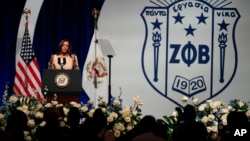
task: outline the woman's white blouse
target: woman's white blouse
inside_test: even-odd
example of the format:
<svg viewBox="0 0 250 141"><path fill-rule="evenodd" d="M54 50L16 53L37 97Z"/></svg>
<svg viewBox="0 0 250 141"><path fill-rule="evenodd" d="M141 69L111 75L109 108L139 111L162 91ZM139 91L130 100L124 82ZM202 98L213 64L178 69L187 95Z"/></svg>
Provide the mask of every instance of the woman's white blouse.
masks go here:
<svg viewBox="0 0 250 141"><path fill-rule="evenodd" d="M51 59L48 66L50 66L47 68L52 69L63 69L68 70L75 69L79 69L77 56L73 54L71 56L67 55L68 56L63 56L55 54L51 56Z"/></svg>

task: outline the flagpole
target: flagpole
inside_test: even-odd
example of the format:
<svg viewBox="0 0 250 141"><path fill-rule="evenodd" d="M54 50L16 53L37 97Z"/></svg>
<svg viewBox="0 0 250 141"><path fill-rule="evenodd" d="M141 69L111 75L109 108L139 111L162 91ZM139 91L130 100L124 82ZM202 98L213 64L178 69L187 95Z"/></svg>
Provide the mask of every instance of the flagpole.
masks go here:
<svg viewBox="0 0 250 141"><path fill-rule="evenodd" d="M94 53L95 61L97 58L97 44L100 44L101 41L98 40L97 35L97 31L98 29L97 24L97 20L100 13L98 10L97 11L95 7L92 11L92 15L94 18L94 32L95 38L94 36L95 40L94 38L95 42L95 47L94 45L95 49ZM110 104L111 98L111 58L113 57L112 52L111 54L107 54L107 56L109 59L109 77L108 92L108 101L107 99L108 104ZM97 83L98 85L97 78L98 72L95 72L94 79L94 88L97 89ZM100 97L97 98L95 93L95 99L99 99ZM99 70L95 70L93 71L97 71Z"/></svg>
<svg viewBox="0 0 250 141"><path fill-rule="evenodd" d="M94 48L95 46L94 53L94 60L96 60L97 56L97 51L96 53L98 41L97 36L97 20L99 15L99 11L94 8L92 11L92 15L94 18L94 31L95 39L94 43L95 41ZM94 100L95 106L97 106L98 100L96 99L98 99L96 95L98 94L96 94L97 84L97 73L96 71L98 70L94 70L95 72L94 78L94 82L92 83L94 83L95 93L94 91L95 95L94 93L95 97Z"/></svg>
<svg viewBox="0 0 250 141"><path fill-rule="evenodd" d="M25 26L25 32L27 30L28 32L28 23L29 25L28 18L29 14L31 14L31 13L30 9L25 8L23 11L23 13L25 16L25 21L26 19ZM26 73L25 74L24 83L24 87L27 88L28 88L27 75ZM25 72L26 72L27 72L27 66L25 66Z"/></svg>
<svg viewBox="0 0 250 141"><path fill-rule="evenodd" d="M97 20L99 13L100 12L96 10L96 9L95 7L92 11L92 15L94 18L94 28L95 42L95 56L94 54L95 60L97 55L96 54L96 47L98 42L96 33L97 27ZM97 88L97 76L95 75L97 75L95 72L94 81L94 86L96 90Z"/></svg>

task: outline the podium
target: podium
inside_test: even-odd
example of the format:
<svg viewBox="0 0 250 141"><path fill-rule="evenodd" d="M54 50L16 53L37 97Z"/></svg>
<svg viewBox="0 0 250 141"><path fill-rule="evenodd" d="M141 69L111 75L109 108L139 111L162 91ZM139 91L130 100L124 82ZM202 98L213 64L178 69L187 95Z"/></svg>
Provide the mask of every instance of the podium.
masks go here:
<svg viewBox="0 0 250 141"><path fill-rule="evenodd" d="M44 95L44 96L47 100L47 102L51 102L49 101L54 100L56 94L56 99L59 103L66 104L72 101L79 102L80 95L82 91L81 80L81 74L80 70L59 70L47 69L43 71L42 87L42 91Z"/></svg>

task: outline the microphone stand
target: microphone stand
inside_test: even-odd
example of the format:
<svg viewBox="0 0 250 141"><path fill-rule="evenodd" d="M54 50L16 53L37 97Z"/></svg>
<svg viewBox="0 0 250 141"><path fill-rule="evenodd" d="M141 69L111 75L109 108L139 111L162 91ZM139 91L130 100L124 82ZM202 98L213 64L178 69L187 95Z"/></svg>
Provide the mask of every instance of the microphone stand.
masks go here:
<svg viewBox="0 0 250 141"><path fill-rule="evenodd" d="M107 55L107 56L109 59L109 78L108 91L108 105L112 104L111 103L111 58L114 56L112 55Z"/></svg>

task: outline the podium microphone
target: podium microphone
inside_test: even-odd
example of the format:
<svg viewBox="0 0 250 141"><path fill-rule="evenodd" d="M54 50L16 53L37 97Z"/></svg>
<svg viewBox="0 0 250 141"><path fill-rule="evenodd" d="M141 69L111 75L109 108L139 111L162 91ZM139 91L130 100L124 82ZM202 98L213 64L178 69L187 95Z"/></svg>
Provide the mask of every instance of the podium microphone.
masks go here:
<svg viewBox="0 0 250 141"><path fill-rule="evenodd" d="M61 58L58 58L58 63L61 67L62 70L63 68L63 67L66 63L66 58L63 58L63 62L61 64Z"/></svg>

